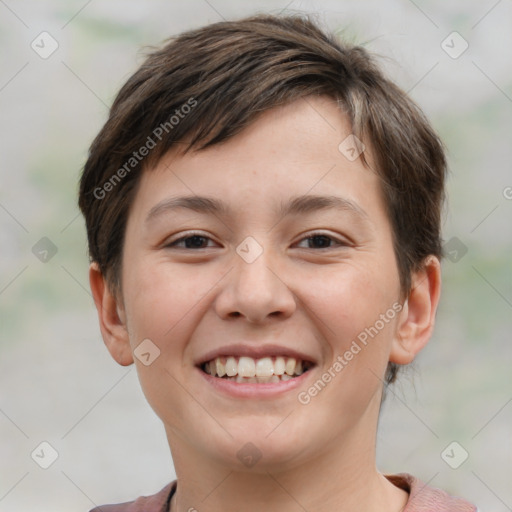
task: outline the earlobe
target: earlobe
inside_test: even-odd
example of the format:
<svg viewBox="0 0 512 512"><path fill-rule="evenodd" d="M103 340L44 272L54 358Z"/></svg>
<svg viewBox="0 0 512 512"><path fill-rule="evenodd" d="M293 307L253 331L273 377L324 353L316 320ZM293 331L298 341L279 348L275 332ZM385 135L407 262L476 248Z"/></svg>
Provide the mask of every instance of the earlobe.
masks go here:
<svg viewBox="0 0 512 512"><path fill-rule="evenodd" d="M390 355L390 362L403 365L411 363L419 352L423 349L432 335L441 287L441 269L439 259L432 255L426 258L421 269L413 274L411 290L400 315L395 337Z"/></svg>
<svg viewBox="0 0 512 512"><path fill-rule="evenodd" d="M89 271L89 280L91 289L98 314L100 328L104 342L113 358L122 366L128 366L134 362L132 352L129 341L128 331L126 325L126 319L122 305L118 303L108 286L101 272L97 263L93 262L90 266Z"/></svg>

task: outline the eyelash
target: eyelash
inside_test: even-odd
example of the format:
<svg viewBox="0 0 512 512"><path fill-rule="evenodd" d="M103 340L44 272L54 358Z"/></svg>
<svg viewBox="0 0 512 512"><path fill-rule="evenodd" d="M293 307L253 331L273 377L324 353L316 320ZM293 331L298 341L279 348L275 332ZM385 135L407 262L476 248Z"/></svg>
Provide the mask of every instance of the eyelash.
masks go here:
<svg viewBox="0 0 512 512"><path fill-rule="evenodd" d="M324 239L328 239L335 242L339 247L348 246L349 243L336 238L321 232L313 232L308 236L301 239L300 242L306 240L310 240L316 237L323 237ZM192 232L185 236L178 239L165 245L166 248L176 248L178 243L183 242L189 239L196 237L211 240L211 238L200 233ZM324 250L329 249L333 249L336 247L321 247L317 249ZM181 249L190 250L198 250L191 248L184 247ZM209 247L201 247L197 249L205 249Z"/></svg>

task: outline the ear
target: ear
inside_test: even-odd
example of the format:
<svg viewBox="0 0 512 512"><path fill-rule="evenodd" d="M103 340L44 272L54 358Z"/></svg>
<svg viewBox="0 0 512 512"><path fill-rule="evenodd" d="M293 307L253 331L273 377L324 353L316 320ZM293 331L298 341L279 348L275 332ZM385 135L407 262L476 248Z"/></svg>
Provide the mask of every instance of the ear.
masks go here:
<svg viewBox="0 0 512 512"><path fill-rule="evenodd" d="M432 335L441 288L441 266L438 258L432 255L426 258L421 269L413 274L411 290L402 310L393 342L389 360L394 363L403 365L411 363L427 343Z"/></svg>
<svg viewBox="0 0 512 512"><path fill-rule="evenodd" d="M93 262L90 266L89 273L89 280L91 289L98 314L101 333L105 344L114 360L123 366L128 366L134 362L132 351L130 346L128 333L123 305L118 303L111 291L102 274L97 263Z"/></svg>

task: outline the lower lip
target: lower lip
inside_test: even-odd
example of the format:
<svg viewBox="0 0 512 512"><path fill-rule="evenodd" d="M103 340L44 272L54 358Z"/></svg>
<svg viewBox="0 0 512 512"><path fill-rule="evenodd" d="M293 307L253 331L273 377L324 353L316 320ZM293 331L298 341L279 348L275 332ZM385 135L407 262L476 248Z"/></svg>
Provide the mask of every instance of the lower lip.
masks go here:
<svg viewBox="0 0 512 512"><path fill-rule="evenodd" d="M251 398L272 397L289 392L295 389L302 384L309 376L313 369L313 367L299 376L293 378L286 381L282 381L273 383L242 383L212 376L197 368L197 370L206 381L209 384L219 391L233 397Z"/></svg>

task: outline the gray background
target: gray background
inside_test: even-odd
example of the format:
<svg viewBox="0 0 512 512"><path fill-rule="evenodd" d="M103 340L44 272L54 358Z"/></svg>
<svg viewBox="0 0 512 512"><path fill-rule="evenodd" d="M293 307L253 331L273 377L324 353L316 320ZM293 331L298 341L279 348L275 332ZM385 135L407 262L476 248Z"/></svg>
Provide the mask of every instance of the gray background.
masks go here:
<svg viewBox="0 0 512 512"><path fill-rule="evenodd" d="M434 337L415 364L388 393L381 420L378 445L378 467L386 473L408 471L432 484L476 502L483 511L512 511L512 341L511 337L512 283L511 267L512 231L511 117L512 113L512 1L454 1L278 1L236 2L232 0L144 1L0 0L0 344L0 511L85 511L97 504L123 501L155 492L175 476L162 425L146 403L138 385L135 369L116 366L103 346L88 285L85 229L76 205L77 180L90 142L101 126L117 90L143 60L141 49L188 28L263 11L278 12L282 10L315 12L322 23L381 55L386 70L422 106L447 145L450 164L449 207L444 224L444 237L452 254L443 264L443 293ZM45 440L58 452L58 459L47 469L40 468L30 455ZM60 47L44 60L30 45L46 30ZM470 457L455 470L440 455L453 440L460 444L450 453L452 466L461 461L465 449ZM470 46L459 56L465 41L449 34L456 30Z"/></svg>

